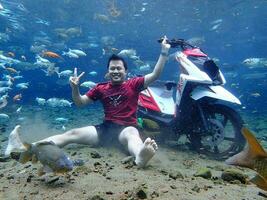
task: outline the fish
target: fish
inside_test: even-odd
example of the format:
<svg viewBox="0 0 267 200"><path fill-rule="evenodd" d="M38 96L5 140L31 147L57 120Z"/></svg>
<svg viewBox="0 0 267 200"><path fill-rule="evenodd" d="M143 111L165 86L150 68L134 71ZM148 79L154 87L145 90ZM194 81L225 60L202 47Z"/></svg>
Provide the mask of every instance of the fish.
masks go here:
<svg viewBox="0 0 267 200"><path fill-rule="evenodd" d="M6 67L5 69L10 72L13 73L14 73L18 74L19 72L15 69L10 67Z"/></svg>
<svg viewBox="0 0 267 200"><path fill-rule="evenodd" d="M22 78L24 77L19 75L17 76L12 77L15 79L13 80L17 80Z"/></svg>
<svg viewBox="0 0 267 200"><path fill-rule="evenodd" d="M21 153L18 161L23 164L28 163L26 162L31 161L33 163L37 163L38 161L43 165L38 171L38 175L40 176L45 174L46 173L63 174L68 172L72 170L74 165L72 160L66 155L62 149L61 149L51 141L43 141L45 142L40 142L33 144L24 143L23 145L24 145L26 149L27 150Z"/></svg>
<svg viewBox="0 0 267 200"><path fill-rule="evenodd" d="M22 108L22 106L20 106L16 111L16 113L20 113Z"/></svg>
<svg viewBox="0 0 267 200"><path fill-rule="evenodd" d="M96 13L95 15L94 13L94 20L99 20L101 22L110 22L111 21L109 17L107 15L101 14Z"/></svg>
<svg viewBox="0 0 267 200"><path fill-rule="evenodd" d="M136 56L136 50L132 49L125 49L121 50L118 54L119 56L126 57L131 57Z"/></svg>
<svg viewBox="0 0 267 200"><path fill-rule="evenodd" d="M61 123L67 123L69 120L66 118L63 117L59 117L55 119L55 122L60 124Z"/></svg>
<svg viewBox="0 0 267 200"><path fill-rule="evenodd" d="M212 27L210 30L213 31L213 30L217 30L218 28L221 24L219 23L220 24L216 24L213 26Z"/></svg>
<svg viewBox="0 0 267 200"><path fill-rule="evenodd" d="M0 99L0 109L5 107L8 103L7 99L8 97L8 95L3 95Z"/></svg>
<svg viewBox="0 0 267 200"><path fill-rule="evenodd" d="M93 71L89 72L89 75L94 76L98 75L97 74L97 72L96 71Z"/></svg>
<svg viewBox="0 0 267 200"><path fill-rule="evenodd" d="M11 57L15 57L15 53L11 52L9 52L8 51L7 56Z"/></svg>
<svg viewBox="0 0 267 200"><path fill-rule="evenodd" d="M73 71L69 70L63 70L65 71L57 72L56 72L58 76L58 78L63 77L69 77L73 75Z"/></svg>
<svg viewBox="0 0 267 200"><path fill-rule="evenodd" d="M39 24L43 24L47 26L51 25L49 24L51 23L47 21L39 18L37 18L35 22L35 23Z"/></svg>
<svg viewBox="0 0 267 200"><path fill-rule="evenodd" d="M34 53L39 53L43 51L45 51L46 47L44 44L43 46L43 44L38 46L38 45L35 44L30 47L30 51Z"/></svg>
<svg viewBox="0 0 267 200"><path fill-rule="evenodd" d="M70 49L69 47L69 52L73 53L79 56L86 56L87 54L81 50L75 49Z"/></svg>
<svg viewBox="0 0 267 200"><path fill-rule="evenodd" d="M242 62L245 66L246 66L250 68L256 68L267 67L267 59L265 58L248 58L246 59Z"/></svg>
<svg viewBox="0 0 267 200"><path fill-rule="evenodd" d="M247 128L243 127L241 131L247 141L248 145L244 149L244 150L237 154L229 158L225 161L226 164L231 165L249 168L257 172L257 175L249 181L251 182L261 189L267 191L267 153L250 130Z"/></svg>
<svg viewBox="0 0 267 200"><path fill-rule="evenodd" d="M80 36L82 33L82 28L80 27L72 27L67 29L66 29L65 33L70 37L74 38Z"/></svg>
<svg viewBox="0 0 267 200"><path fill-rule="evenodd" d="M23 82L23 83L16 84L16 88L23 89L28 89L29 85L28 81L27 83Z"/></svg>
<svg viewBox="0 0 267 200"><path fill-rule="evenodd" d="M21 55L21 59L24 61L26 61L27 60L25 56L23 55Z"/></svg>
<svg viewBox="0 0 267 200"><path fill-rule="evenodd" d="M68 101L68 100L56 98L49 98L46 102L48 106L53 107L72 107L70 106L74 103Z"/></svg>
<svg viewBox="0 0 267 200"><path fill-rule="evenodd" d="M22 94L20 94L22 93L18 94L13 97L13 101L20 101L22 98Z"/></svg>
<svg viewBox="0 0 267 200"><path fill-rule="evenodd" d="M8 87L0 87L0 94L6 93L10 90L12 90L12 88Z"/></svg>
<svg viewBox="0 0 267 200"><path fill-rule="evenodd" d="M3 113L0 113L0 122L5 122L9 120L10 118L7 114Z"/></svg>
<svg viewBox="0 0 267 200"><path fill-rule="evenodd" d="M0 63L0 67L1 69L5 69L5 63Z"/></svg>
<svg viewBox="0 0 267 200"><path fill-rule="evenodd" d="M8 81L0 81L0 87L4 86L11 87L13 84L10 78Z"/></svg>
<svg viewBox="0 0 267 200"><path fill-rule="evenodd" d="M62 57L57 54L57 53L50 51L44 51L42 54L42 56L46 57L55 58L60 58Z"/></svg>
<svg viewBox="0 0 267 200"><path fill-rule="evenodd" d="M224 21L222 19L219 19L215 20L211 22L209 23L213 25L215 24L222 23Z"/></svg>
<svg viewBox="0 0 267 200"><path fill-rule="evenodd" d="M142 64L139 68L140 71L149 71L151 68L152 67L148 64L144 64L143 66Z"/></svg>
<svg viewBox="0 0 267 200"><path fill-rule="evenodd" d="M112 36L104 36L102 37L101 38L101 42L103 45L104 46L113 46L116 40L116 38Z"/></svg>
<svg viewBox="0 0 267 200"><path fill-rule="evenodd" d="M36 55L36 59L37 61L36 62L46 63L50 63L50 61L46 59L41 57L42 56Z"/></svg>
<svg viewBox="0 0 267 200"><path fill-rule="evenodd" d="M85 82L84 82L80 85L81 87L92 88L96 86L97 84L95 82L91 81L87 81Z"/></svg>
<svg viewBox="0 0 267 200"><path fill-rule="evenodd" d="M260 97L262 95L260 93L257 92L249 94L254 97Z"/></svg>
<svg viewBox="0 0 267 200"><path fill-rule="evenodd" d="M37 98L35 100L37 101L38 105L42 105L41 106L45 105L46 101L44 98L35 97Z"/></svg>
<svg viewBox="0 0 267 200"><path fill-rule="evenodd" d="M78 55L74 53L69 51L70 52L64 52L63 50L62 54L64 57L64 55L69 57L70 58L79 58L79 56Z"/></svg>
<svg viewBox="0 0 267 200"><path fill-rule="evenodd" d="M49 67L48 65L46 70L44 70L42 69L43 72L45 72L46 76L51 76L55 73L58 73L59 69L59 67L55 67L55 63L50 64Z"/></svg>

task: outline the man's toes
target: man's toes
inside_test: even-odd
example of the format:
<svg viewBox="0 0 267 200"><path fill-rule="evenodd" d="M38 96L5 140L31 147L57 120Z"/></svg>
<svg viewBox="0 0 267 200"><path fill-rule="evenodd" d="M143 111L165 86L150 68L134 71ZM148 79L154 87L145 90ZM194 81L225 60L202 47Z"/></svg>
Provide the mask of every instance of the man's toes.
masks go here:
<svg viewBox="0 0 267 200"><path fill-rule="evenodd" d="M18 130L22 127L20 125L16 125L14 129L17 130Z"/></svg>
<svg viewBox="0 0 267 200"><path fill-rule="evenodd" d="M156 143L154 139L151 140L151 144L152 146L155 142Z"/></svg>
<svg viewBox="0 0 267 200"><path fill-rule="evenodd" d="M156 143L152 143L152 147L156 150L158 149L158 147Z"/></svg>
<svg viewBox="0 0 267 200"><path fill-rule="evenodd" d="M145 145L149 145L151 142L151 138L148 137L145 141L144 143Z"/></svg>

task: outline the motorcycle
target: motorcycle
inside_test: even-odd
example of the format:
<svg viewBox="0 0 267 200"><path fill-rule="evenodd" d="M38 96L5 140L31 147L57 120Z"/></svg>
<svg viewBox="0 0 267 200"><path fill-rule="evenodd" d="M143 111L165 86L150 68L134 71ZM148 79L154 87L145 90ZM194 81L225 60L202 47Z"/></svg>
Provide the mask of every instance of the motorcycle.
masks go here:
<svg viewBox="0 0 267 200"><path fill-rule="evenodd" d="M190 147L199 152L216 159L225 159L233 155L242 150L245 144L245 140L241 132L243 122L240 116L229 104L241 105L240 100L223 87L226 81L221 71L214 61L208 57L206 53L198 47L192 45L181 39L173 39L167 41L171 46L171 48L180 48L176 52L170 55L168 59L174 59L180 68L180 72L178 84L172 81L157 81L148 87L140 93L138 101L138 110L137 114L139 121L151 120L159 125L160 129L160 139L172 138L178 141L181 135L185 135L189 141Z"/></svg>

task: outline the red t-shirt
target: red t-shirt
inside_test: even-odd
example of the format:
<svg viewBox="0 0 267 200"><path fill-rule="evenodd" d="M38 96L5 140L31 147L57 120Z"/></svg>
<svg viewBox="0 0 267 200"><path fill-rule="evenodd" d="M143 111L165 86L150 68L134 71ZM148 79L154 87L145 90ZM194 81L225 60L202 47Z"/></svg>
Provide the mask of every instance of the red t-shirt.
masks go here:
<svg viewBox="0 0 267 200"><path fill-rule="evenodd" d="M139 93L143 90L144 82L144 77L137 77L128 80L124 82L120 85L112 85L111 82L102 83L98 84L93 88L86 93L89 98L95 101L100 100L104 107L105 119L121 125L137 125L136 113Z"/></svg>

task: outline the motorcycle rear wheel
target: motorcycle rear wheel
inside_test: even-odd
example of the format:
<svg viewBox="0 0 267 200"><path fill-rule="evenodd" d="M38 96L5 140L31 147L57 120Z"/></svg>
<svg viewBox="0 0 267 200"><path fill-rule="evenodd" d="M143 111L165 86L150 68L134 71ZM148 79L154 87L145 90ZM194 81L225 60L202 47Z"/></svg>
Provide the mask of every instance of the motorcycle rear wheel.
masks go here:
<svg viewBox="0 0 267 200"><path fill-rule="evenodd" d="M243 125L243 122L240 116L236 111L229 107L224 105L218 104L214 104L203 108L204 114L206 118L208 127L208 131L204 133L199 133L201 134L194 133L195 137L191 135L189 138L192 145L196 145L195 147L202 153L207 155L207 156L217 160L224 160L229 157L239 152L244 148L245 144L245 139L241 133L241 129Z"/></svg>

